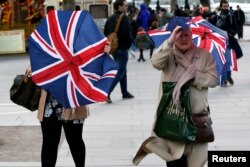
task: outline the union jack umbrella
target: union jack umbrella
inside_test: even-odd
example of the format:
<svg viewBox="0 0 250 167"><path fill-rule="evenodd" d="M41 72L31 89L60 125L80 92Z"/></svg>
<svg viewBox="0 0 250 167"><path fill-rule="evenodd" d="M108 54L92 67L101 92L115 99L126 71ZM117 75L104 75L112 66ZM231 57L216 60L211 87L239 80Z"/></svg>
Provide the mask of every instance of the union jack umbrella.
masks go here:
<svg viewBox="0 0 250 167"><path fill-rule="evenodd" d="M104 48L107 40L99 30L93 20L91 15L86 11L50 11L46 17L31 35L29 38L29 48L32 73L32 78L34 82L49 93L61 104L66 108L74 108L83 105L105 101L114 78L117 72L117 65L110 55L104 53Z"/></svg>
<svg viewBox="0 0 250 167"><path fill-rule="evenodd" d="M156 47L159 47L164 41L170 37L171 33L171 31L167 31L166 29L167 23L166 25L157 29L152 30L148 31L149 36L150 36Z"/></svg>
<svg viewBox="0 0 250 167"><path fill-rule="evenodd" d="M226 63L224 64L222 72L230 71L234 70L232 71L238 71L237 59L235 51L228 46L226 50L225 56L226 60Z"/></svg>
<svg viewBox="0 0 250 167"><path fill-rule="evenodd" d="M178 25L187 27L188 23L191 28L192 32L192 36L194 44L199 47L208 50L212 55L216 62L216 65L218 76L220 76L224 65L226 63L226 59L224 55L226 51L226 49L228 42L228 37L226 32L214 26L205 20L200 16L191 18L181 17L176 17L172 18L176 21L170 21L170 23L156 30L149 31L149 35L152 39L157 45L155 46L159 47L166 39L170 37L171 32L174 28L174 27Z"/></svg>
<svg viewBox="0 0 250 167"><path fill-rule="evenodd" d="M154 43L156 47L159 47L164 41L170 37L171 33L175 28L178 25L184 28L188 28L189 27L189 23L187 22L191 19L188 17L180 17L176 16L172 18L169 23L165 24L164 26L160 27L157 29L148 31L149 36L150 36Z"/></svg>
<svg viewBox="0 0 250 167"><path fill-rule="evenodd" d="M228 37L226 32L216 27L210 23L208 22L200 16L199 16L192 18L190 21L190 26L192 31L192 35L193 41L195 44L197 46L205 49L211 53L213 57L216 62L216 65L218 76L221 74L223 67L226 62L225 54L228 43Z"/></svg>

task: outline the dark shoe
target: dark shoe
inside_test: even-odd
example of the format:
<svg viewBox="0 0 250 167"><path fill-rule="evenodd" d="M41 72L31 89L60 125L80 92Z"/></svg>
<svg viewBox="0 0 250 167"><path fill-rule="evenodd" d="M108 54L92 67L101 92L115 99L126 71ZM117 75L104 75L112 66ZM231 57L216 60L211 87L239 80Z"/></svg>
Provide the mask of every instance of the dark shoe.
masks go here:
<svg viewBox="0 0 250 167"><path fill-rule="evenodd" d="M143 59L141 60L144 62L147 60Z"/></svg>
<svg viewBox="0 0 250 167"><path fill-rule="evenodd" d="M110 97L111 96L108 96L106 101L108 104L112 103L112 101Z"/></svg>
<svg viewBox="0 0 250 167"><path fill-rule="evenodd" d="M123 99L127 99L134 98L134 96L130 93L128 92L122 96Z"/></svg>
<svg viewBox="0 0 250 167"><path fill-rule="evenodd" d="M136 60L139 62L142 60L140 59Z"/></svg>
<svg viewBox="0 0 250 167"><path fill-rule="evenodd" d="M234 82L232 78L230 77L229 76L228 81L231 85L234 85Z"/></svg>
<svg viewBox="0 0 250 167"><path fill-rule="evenodd" d="M221 87L227 87L227 81L222 81Z"/></svg>

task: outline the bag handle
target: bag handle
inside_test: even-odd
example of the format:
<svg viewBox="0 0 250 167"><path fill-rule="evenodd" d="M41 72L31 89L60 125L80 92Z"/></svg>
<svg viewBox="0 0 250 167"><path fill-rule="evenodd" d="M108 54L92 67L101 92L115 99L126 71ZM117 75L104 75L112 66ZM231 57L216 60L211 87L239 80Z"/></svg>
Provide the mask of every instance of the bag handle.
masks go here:
<svg viewBox="0 0 250 167"><path fill-rule="evenodd" d="M119 17L119 18L114 31L115 32L117 33L120 25L120 23L124 14L121 14Z"/></svg>
<svg viewBox="0 0 250 167"><path fill-rule="evenodd" d="M31 70L31 66L29 65L26 70L25 73L24 82L27 83L28 81L28 77L31 77L31 72L32 74Z"/></svg>

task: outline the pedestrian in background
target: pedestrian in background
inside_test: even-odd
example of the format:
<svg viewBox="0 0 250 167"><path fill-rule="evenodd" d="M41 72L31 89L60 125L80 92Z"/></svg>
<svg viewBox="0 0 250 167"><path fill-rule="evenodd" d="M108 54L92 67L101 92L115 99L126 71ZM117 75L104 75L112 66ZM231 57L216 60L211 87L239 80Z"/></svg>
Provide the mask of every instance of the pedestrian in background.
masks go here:
<svg viewBox="0 0 250 167"><path fill-rule="evenodd" d="M136 38L136 45L139 49L140 53L139 58L137 61L139 62L141 61L145 62L145 61L144 57L143 52L149 45L153 45L153 42L152 41L145 30L144 29L143 27L139 27L138 30L138 32Z"/></svg>
<svg viewBox="0 0 250 167"><path fill-rule="evenodd" d="M243 53L242 52L240 47L237 41L234 36L236 35L238 28L235 16L234 15L229 9L229 5L228 1L224 0L222 0L220 3L220 9L217 13L212 16L210 21L217 27L227 32L229 40L229 46L236 51L236 55L241 57ZM221 80L221 86L223 87L227 87L228 82L232 85L234 84L234 80L233 82L231 71L230 70L222 73Z"/></svg>
<svg viewBox="0 0 250 167"><path fill-rule="evenodd" d="M243 37L243 28L245 21L245 16L244 11L242 11L239 5L237 5L237 9L234 11L234 15L236 19L238 27L238 39L242 39Z"/></svg>
<svg viewBox="0 0 250 167"><path fill-rule="evenodd" d="M140 6L140 10L138 15L137 22L139 27L143 27L145 31L148 31L149 29L150 24L152 20L150 12L147 8L147 7L143 2Z"/></svg>
<svg viewBox="0 0 250 167"><path fill-rule="evenodd" d="M149 30L154 30L158 28L159 26L159 22L158 21L154 21L151 23L151 27L150 25ZM153 41L150 39L150 43L149 41L150 45L150 60L153 54L154 48L155 50L155 45Z"/></svg>
<svg viewBox="0 0 250 167"><path fill-rule="evenodd" d="M139 11L137 8L133 8L133 10L129 14L131 29L131 33L133 41L131 45L130 52L133 57L135 57L135 52L137 48L135 42L136 37L138 29L137 19Z"/></svg>
<svg viewBox="0 0 250 167"><path fill-rule="evenodd" d="M121 21L118 31L117 35L118 37L118 47L117 49L112 55L114 59L118 64L119 66L117 74L111 86L107 101L107 103L112 103L112 102L110 97L112 92L118 83L120 82L121 90L123 99L130 99L135 97L132 94L128 92L127 87L127 67L128 57L129 59L128 51L131 46L132 40L130 22L129 18L126 15L128 8L126 0L116 0L114 3L114 10L115 10L114 14L109 17L106 22L104 28L104 33L107 37L110 33L114 32L115 26L117 22L120 15L124 14Z"/></svg>

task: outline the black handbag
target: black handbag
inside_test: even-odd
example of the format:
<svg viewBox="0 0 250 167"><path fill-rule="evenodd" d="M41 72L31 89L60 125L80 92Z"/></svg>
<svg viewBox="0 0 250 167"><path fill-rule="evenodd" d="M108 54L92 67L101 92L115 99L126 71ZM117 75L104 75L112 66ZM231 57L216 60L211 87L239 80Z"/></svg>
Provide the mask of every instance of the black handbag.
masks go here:
<svg viewBox="0 0 250 167"><path fill-rule="evenodd" d="M14 103L24 107L31 111L34 111L38 109L38 106L41 93L41 88L38 86L33 82L31 77L29 77L27 73L24 75L18 75L14 78L14 82L10 89L10 98Z"/></svg>
<svg viewBox="0 0 250 167"><path fill-rule="evenodd" d="M175 105L172 100L172 96L173 90L176 84L176 82L163 82L162 84L163 90L163 94L160 101L159 105L157 109L157 116L155 126L153 130L158 137L164 138L175 141L186 142L194 142L196 138L197 134L197 129L192 120L192 116L190 108L189 97L189 88L188 84L185 84L181 89L180 101L180 105Z"/></svg>

